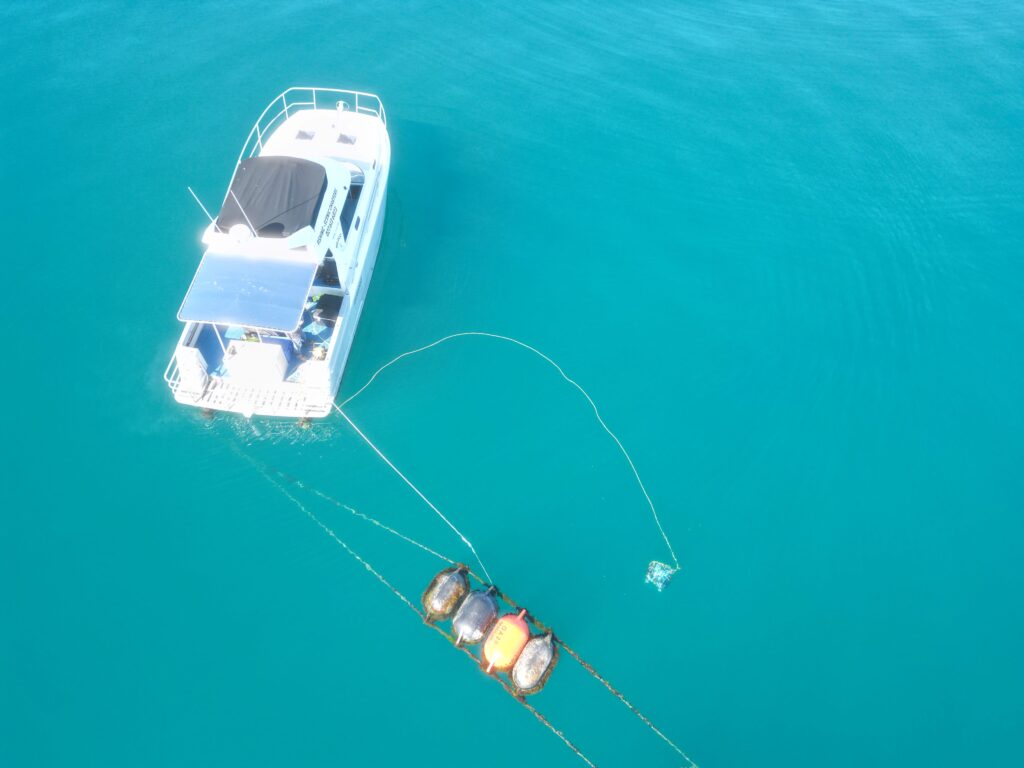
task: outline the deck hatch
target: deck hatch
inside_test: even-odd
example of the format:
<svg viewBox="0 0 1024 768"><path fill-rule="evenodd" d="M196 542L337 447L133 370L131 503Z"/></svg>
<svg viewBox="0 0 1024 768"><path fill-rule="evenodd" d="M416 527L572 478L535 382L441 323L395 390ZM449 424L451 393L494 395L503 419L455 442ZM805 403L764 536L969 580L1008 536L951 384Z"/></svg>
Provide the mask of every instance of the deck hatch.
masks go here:
<svg viewBox="0 0 1024 768"><path fill-rule="evenodd" d="M318 264L293 260L257 258L206 252L178 313L179 320L186 322L200 322L243 326L291 332L299 327L305 305Z"/></svg>

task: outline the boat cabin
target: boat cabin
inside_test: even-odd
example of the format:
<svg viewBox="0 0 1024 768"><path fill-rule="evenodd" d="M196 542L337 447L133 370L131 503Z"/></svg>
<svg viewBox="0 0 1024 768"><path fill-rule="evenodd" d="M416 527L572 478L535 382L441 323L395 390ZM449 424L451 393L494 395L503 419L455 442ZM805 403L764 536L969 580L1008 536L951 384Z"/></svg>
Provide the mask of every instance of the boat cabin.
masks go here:
<svg viewBox="0 0 1024 768"><path fill-rule="evenodd" d="M316 161L297 157L262 155L244 160L237 168L220 211L202 237L208 247L178 313L178 320L199 325L194 350L178 357L183 378L198 377L216 370L237 380L255 384L281 382L309 362L302 380L326 376L326 367L314 365L326 358L326 345L340 311L345 289L341 276L346 274L347 241L362 185L362 174L356 166L327 159Z"/></svg>
<svg viewBox="0 0 1024 768"><path fill-rule="evenodd" d="M339 100L337 109L319 109L316 90L311 100L291 101L291 89L269 106L249 137L217 214L203 232L204 253L176 317L186 325L166 377L177 399L220 409L286 415L324 415L340 379L379 244L384 195L377 190L385 180L389 145L379 99L373 109L361 106L355 92L329 92L356 97L355 110Z"/></svg>

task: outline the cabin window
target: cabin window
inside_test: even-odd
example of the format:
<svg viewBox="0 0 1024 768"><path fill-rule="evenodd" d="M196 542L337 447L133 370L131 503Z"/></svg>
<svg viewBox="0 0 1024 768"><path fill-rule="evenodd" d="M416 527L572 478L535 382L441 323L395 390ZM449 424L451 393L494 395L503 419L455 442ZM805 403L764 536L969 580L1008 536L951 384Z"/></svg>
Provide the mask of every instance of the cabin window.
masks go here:
<svg viewBox="0 0 1024 768"><path fill-rule="evenodd" d="M340 287L340 281L336 263L329 250L325 259L319 266L314 279L314 284L330 287Z"/></svg>
<svg viewBox="0 0 1024 768"><path fill-rule="evenodd" d="M352 145L356 143L356 137L352 135L342 133L338 136L337 143L348 145Z"/></svg>
<svg viewBox="0 0 1024 768"><path fill-rule="evenodd" d="M311 140L316 136L315 131L299 130L296 136L297 139L302 140Z"/></svg>
<svg viewBox="0 0 1024 768"><path fill-rule="evenodd" d="M350 187L348 194L339 216L339 220L341 225L344 237L347 239L352 222L355 210L360 196L363 185L353 183Z"/></svg>

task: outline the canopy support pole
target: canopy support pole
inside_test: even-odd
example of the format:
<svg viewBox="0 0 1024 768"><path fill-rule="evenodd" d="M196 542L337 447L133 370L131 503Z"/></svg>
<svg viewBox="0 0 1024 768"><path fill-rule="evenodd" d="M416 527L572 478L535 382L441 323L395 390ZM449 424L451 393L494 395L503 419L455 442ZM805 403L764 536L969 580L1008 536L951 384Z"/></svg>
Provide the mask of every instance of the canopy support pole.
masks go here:
<svg viewBox="0 0 1024 768"><path fill-rule="evenodd" d="M224 354L226 354L227 350L220 333L215 323L209 323L213 329Z"/></svg>

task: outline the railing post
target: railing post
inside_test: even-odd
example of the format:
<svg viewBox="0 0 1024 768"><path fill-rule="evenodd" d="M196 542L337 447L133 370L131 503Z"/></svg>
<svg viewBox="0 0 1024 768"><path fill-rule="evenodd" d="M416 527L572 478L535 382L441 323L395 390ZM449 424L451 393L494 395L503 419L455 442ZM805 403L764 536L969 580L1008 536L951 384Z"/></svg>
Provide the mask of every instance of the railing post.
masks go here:
<svg viewBox="0 0 1024 768"><path fill-rule="evenodd" d="M216 324L214 323L210 323L214 331L222 350L222 352L226 354L227 350Z"/></svg>

